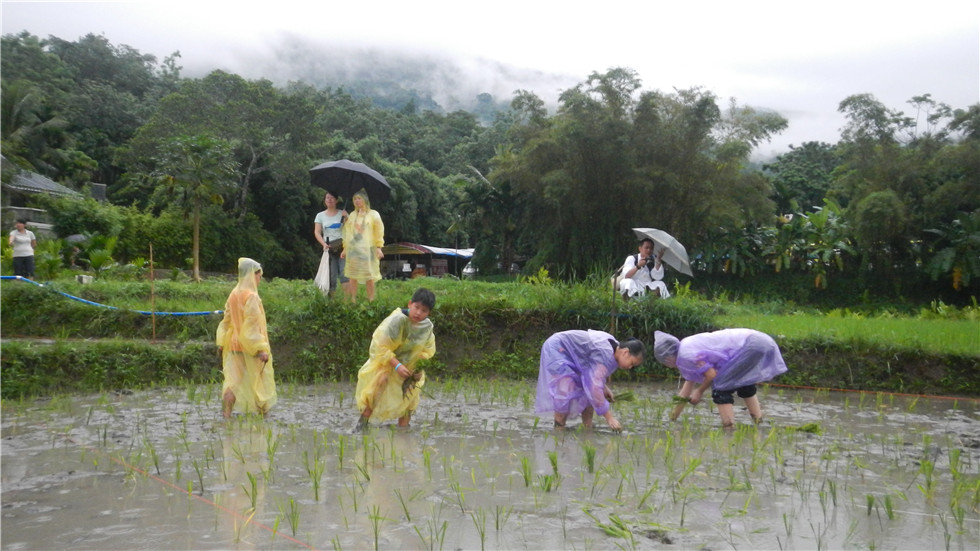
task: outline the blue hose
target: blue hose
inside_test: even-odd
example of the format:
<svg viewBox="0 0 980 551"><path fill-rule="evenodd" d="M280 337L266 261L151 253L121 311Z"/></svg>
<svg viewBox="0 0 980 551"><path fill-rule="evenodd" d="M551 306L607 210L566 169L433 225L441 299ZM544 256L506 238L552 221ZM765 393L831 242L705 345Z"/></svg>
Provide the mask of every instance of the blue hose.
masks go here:
<svg viewBox="0 0 980 551"><path fill-rule="evenodd" d="M59 291L45 285L21 276L0 276L1 280L20 280L51 291L73 300L90 305L115 310L119 310L119 308L112 306L94 302ZM133 310L125 309L125 310L145 315L176 316L223 315L223 310L191 312L156 312L140 310Z"/></svg>

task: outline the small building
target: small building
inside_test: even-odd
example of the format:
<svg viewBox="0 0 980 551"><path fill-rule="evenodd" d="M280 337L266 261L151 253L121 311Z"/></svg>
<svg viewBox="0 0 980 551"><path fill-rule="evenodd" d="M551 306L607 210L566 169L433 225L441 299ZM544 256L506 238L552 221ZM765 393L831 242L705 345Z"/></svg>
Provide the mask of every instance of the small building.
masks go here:
<svg viewBox="0 0 980 551"><path fill-rule="evenodd" d="M4 179L0 196L0 209L2 209L2 223L4 228L12 228L15 219L26 219L30 228L43 233L50 233L52 228L51 220L45 210L28 206L32 197L39 195L62 196L82 198L83 195L42 175L15 167L4 158L0 157L3 169ZM10 173L8 182L6 177Z"/></svg>
<svg viewBox="0 0 980 551"><path fill-rule="evenodd" d="M407 279L413 277L427 276L440 277L447 275L461 276L463 269L472 257L476 249L455 249L403 242L386 245L381 249L385 256L381 263L382 275L388 279Z"/></svg>

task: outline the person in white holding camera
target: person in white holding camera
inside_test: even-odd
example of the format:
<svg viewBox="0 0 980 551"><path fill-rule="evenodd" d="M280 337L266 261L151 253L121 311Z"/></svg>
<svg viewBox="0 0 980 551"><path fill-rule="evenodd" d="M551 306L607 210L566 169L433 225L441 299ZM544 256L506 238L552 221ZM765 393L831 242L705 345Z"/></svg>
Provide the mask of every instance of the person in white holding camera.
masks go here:
<svg viewBox="0 0 980 551"><path fill-rule="evenodd" d="M663 298L668 298L670 294L663 280L665 270L661 260L664 252L662 248L654 254L654 241L648 238L642 240L639 244L637 254L627 257L621 270L621 278L618 283L618 290L626 299L644 295L648 290Z"/></svg>

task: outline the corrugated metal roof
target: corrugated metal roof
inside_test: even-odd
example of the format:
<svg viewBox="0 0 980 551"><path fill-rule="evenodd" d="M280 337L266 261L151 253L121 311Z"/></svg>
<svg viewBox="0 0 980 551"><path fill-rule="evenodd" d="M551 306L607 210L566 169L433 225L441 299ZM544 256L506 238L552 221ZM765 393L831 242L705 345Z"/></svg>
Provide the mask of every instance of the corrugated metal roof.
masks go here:
<svg viewBox="0 0 980 551"><path fill-rule="evenodd" d="M44 193L53 195L72 196L81 196L81 194L39 174L27 171L21 171L13 176L10 182L4 186L14 190L30 193Z"/></svg>
<svg viewBox="0 0 980 551"><path fill-rule="evenodd" d="M402 242L395 244L389 244L384 246L382 250L385 255L401 255L424 254L432 254L468 258L472 257L475 251L473 248L461 249L446 248L416 244L407 242Z"/></svg>

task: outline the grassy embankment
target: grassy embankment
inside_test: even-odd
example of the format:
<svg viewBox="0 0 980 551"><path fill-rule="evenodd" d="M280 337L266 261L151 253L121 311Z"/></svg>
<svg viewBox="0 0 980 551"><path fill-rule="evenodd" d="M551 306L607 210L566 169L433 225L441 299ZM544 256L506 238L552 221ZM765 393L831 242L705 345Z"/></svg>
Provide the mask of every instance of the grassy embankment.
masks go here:
<svg viewBox="0 0 980 551"><path fill-rule="evenodd" d="M408 282L382 281L377 302L350 305L323 297L310 282L277 280L263 282L260 291L266 308L278 379L299 382L352 379L365 359L372 331L393 308L405 306L413 290L422 284L435 290L439 301L432 317L437 330L437 357L426 366L429 377L479 377L536 378L539 344L554 331L576 328L611 329L618 336L638 336L650 345L653 329L667 330L680 337L697 332L736 326L758 328L776 337L791 368L779 383L855 389L980 396L980 310L933 307L913 316L806 311L770 303L749 305L710 300L686 292L669 300L615 301L600 281L574 285L511 283L425 279ZM84 286L67 279L40 287L8 280L2 284L2 396L9 399L66 391L94 391L184 382L220 381L220 362L212 340L220 315L150 317L130 311L189 312L221 310L233 283L214 279L200 283L156 281L151 305L150 283L100 281ZM675 376L649 359L638 372L616 377L665 378ZM119 309L107 309L70 300L54 290Z"/></svg>

